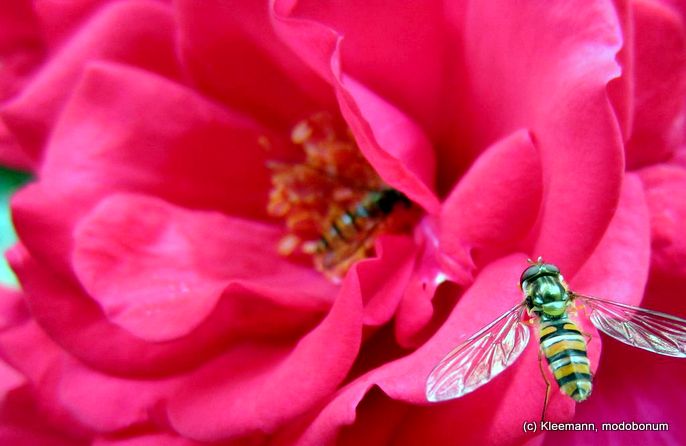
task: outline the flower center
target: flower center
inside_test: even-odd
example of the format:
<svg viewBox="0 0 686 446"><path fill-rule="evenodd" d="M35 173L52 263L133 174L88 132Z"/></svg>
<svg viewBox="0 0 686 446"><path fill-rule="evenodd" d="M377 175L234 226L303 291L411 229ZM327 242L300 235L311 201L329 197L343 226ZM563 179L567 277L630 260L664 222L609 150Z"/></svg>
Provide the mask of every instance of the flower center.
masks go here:
<svg viewBox="0 0 686 446"><path fill-rule="evenodd" d="M404 194L386 185L380 178L362 155L348 129L336 123L329 114L320 113L298 123L293 129L291 135L292 142L303 149L305 159L299 163L270 162L269 166L272 170L272 187L269 198L268 211L270 215L284 219L288 232L282 239L278 248L281 255L292 255L302 253L312 256L315 268L336 282L344 275L352 264L372 254L376 237L382 233L395 233L409 231L416 220L416 209Z"/></svg>

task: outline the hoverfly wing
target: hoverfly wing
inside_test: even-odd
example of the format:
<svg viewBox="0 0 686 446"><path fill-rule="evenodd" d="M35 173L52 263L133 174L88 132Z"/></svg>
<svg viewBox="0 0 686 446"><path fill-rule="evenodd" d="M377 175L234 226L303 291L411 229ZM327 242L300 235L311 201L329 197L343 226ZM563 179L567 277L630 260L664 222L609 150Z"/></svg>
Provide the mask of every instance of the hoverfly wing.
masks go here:
<svg viewBox="0 0 686 446"><path fill-rule="evenodd" d="M574 293L574 297L579 299L591 309L590 320L597 329L614 338L629 345L663 355L686 358L686 320L668 314L594 297Z"/></svg>
<svg viewBox="0 0 686 446"><path fill-rule="evenodd" d="M468 339L443 358L428 376L426 386L426 396L428 400L434 402L447 400L460 397L487 383L515 361L527 345L530 337L529 329L521 320L525 306L522 302L511 309Z"/></svg>

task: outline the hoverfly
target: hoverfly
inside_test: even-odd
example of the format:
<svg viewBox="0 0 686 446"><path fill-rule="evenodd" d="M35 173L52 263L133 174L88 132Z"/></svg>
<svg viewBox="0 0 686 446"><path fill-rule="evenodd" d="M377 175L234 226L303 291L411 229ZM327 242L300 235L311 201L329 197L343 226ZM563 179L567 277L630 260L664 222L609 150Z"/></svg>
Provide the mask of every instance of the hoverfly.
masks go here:
<svg viewBox="0 0 686 446"><path fill-rule="evenodd" d="M368 192L362 196L358 202L345 209L339 209L326 220L324 229L320 235L319 239L304 247L305 251L314 255L322 270L334 270L338 264L345 265L346 270L350 263L365 257L367 253L372 247L375 236L382 228L386 220L399 204L407 208L411 206L409 199L402 193L392 188L385 187L382 189Z"/></svg>
<svg viewBox="0 0 686 446"><path fill-rule="evenodd" d="M544 355L562 393L579 402L586 400L592 392L592 378L585 336L569 316L568 309L578 300L590 310L589 318L597 329L626 344L663 355L686 358L686 320L667 314L577 293L569 289L557 266L545 262L539 257L536 263L529 260L530 266L522 273L519 284L525 299L469 338L444 357L430 373L426 383L426 396L429 401L435 402L458 398L481 387L515 362L528 343L531 333L522 318L525 309L537 325L540 344L539 359ZM547 386L542 416L544 420L551 385L543 374Z"/></svg>
<svg viewBox="0 0 686 446"><path fill-rule="evenodd" d="M306 158L299 163L270 162L269 166L273 172L268 211L271 216L284 218L289 234L282 239L279 250L284 255L294 254L298 250L312 256L316 268L335 281L341 278L353 263L371 254L377 234L407 232L416 217L416 211L408 197L401 192L385 184L363 156L349 131L341 128L329 114L321 113L299 122L294 128L291 137L293 143L303 149Z"/></svg>

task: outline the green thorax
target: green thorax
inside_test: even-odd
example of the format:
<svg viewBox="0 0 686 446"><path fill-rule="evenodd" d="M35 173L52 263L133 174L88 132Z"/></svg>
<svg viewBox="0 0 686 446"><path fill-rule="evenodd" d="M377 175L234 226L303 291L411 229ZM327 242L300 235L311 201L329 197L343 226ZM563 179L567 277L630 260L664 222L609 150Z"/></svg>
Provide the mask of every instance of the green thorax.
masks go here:
<svg viewBox="0 0 686 446"><path fill-rule="evenodd" d="M355 217L371 217L376 218L389 215L394 209L397 204L401 203L408 207L412 204L403 193L391 188L384 188L384 189L369 192L354 210Z"/></svg>
<svg viewBox="0 0 686 446"><path fill-rule="evenodd" d="M520 280L521 287L526 297L526 303L529 311L539 316L543 320L552 320L562 318L566 316L566 309L570 302L570 298L568 290L563 278L558 269L555 265L542 263L536 263L524 271Z"/></svg>

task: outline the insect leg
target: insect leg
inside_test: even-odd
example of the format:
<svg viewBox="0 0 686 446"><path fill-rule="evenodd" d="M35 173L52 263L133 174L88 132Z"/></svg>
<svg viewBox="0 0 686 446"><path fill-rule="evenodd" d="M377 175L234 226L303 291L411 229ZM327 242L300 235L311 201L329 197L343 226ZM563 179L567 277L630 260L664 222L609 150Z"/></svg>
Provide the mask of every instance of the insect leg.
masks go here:
<svg viewBox="0 0 686 446"><path fill-rule="evenodd" d="M545 415L549 399L551 384L545 374L542 363L542 352L539 347L538 353L539 369L540 367L541 374L546 384L546 393L544 401L543 409L542 411L541 422L545 421Z"/></svg>
<svg viewBox="0 0 686 446"><path fill-rule="evenodd" d="M570 315L575 317L578 316L578 307L575 305L571 305L568 310L568 312Z"/></svg>

